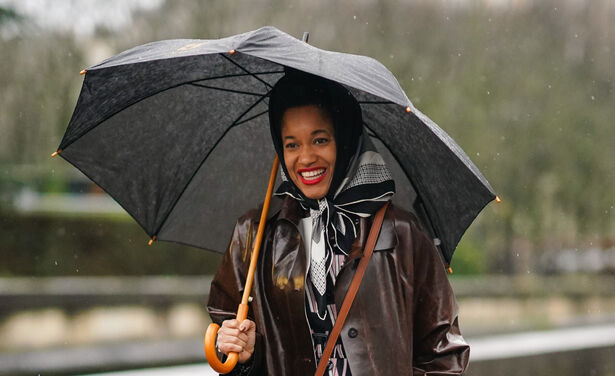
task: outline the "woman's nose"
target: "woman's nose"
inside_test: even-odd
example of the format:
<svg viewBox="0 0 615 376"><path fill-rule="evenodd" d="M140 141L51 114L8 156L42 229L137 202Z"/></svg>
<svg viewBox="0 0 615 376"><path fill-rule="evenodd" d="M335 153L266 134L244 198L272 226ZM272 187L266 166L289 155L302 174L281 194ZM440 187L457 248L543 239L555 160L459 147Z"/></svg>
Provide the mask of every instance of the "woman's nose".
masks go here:
<svg viewBox="0 0 615 376"><path fill-rule="evenodd" d="M299 162L303 165L309 165L315 162L318 158L317 153L316 155L315 151L311 145L310 146L306 146L300 149Z"/></svg>

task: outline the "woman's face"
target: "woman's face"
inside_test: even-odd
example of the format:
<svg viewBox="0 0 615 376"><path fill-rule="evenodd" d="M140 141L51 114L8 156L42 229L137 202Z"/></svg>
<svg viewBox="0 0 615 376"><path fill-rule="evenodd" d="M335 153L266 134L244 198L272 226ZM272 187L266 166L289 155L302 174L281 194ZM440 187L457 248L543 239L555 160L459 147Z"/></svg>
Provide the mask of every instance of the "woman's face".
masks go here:
<svg viewBox="0 0 615 376"><path fill-rule="evenodd" d="M312 199L320 199L327 194L332 180L336 158L336 144L334 136L334 130L331 120L322 110L313 105L289 108L284 114L282 120L281 132L284 155L284 162L290 178L306 197Z"/></svg>

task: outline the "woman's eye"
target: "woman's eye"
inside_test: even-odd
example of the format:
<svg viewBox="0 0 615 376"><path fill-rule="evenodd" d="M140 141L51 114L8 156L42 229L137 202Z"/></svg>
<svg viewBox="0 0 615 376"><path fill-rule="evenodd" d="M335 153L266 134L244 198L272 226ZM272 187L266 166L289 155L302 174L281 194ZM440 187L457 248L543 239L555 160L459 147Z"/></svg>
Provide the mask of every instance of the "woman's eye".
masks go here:
<svg viewBox="0 0 615 376"><path fill-rule="evenodd" d="M323 144L328 142L330 140L327 138L318 138L314 140L314 143L317 144Z"/></svg>
<svg viewBox="0 0 615 376"><path fill-rule="evenodd" d="M289 149L293 149L297 147L297 144L295 143L289 143L285 145L285 148Z"/></svg>

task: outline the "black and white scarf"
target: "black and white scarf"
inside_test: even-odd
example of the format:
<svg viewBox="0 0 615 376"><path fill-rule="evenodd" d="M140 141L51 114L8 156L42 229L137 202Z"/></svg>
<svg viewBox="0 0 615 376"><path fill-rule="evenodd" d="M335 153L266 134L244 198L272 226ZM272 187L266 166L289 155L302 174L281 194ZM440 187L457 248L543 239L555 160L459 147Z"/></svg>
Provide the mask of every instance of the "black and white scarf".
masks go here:
<svg viewBox="0 0 615 376"><path fill-rule="evenodd" d="M326 241L324 265L311 265L310 276L311 280L318 293L316 298L322 297L324 303L319 305L319 312L325 313L324 295L326 284L326 277L331 266L332 252L347 255L354 240L357 236L359 217L371 217L385 202L390 200L395 191L395 185L391 175L383 159L364 132L361 136L355 153L350 160L346 173L334 193L317 200L306 198L295 185L287 177L283 168L281 172L282 182L275 194L280 195L289 195L299 202L304 209L309 210L312 218L312 241L320 243L320 238L323 234Z"/></svg>

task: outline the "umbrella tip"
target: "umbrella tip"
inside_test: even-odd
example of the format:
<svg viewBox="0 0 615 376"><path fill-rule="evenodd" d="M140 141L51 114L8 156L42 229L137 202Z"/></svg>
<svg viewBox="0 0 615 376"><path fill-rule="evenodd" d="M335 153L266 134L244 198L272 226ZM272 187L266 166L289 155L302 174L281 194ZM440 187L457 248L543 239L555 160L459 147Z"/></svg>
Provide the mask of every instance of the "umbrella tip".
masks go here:
<svg viewBox="0 0 615 376"><path fill-rule="evenodd" d="M406 109L405 109L407 113L411 113L412 111L409 105L408 107L407 105Z"/></svg>
<svg viewBox="0 0 615 376"><path fill-rule="evenodd" d="M302 37L302 41L306 43L308 43L309 37L309 32L304 32Z"/></svg>
<svg viewBox="0 0 615 376"><path fill-rule="evenodd" d="M51 157L55 157L61 153L62 151L62 149L58 149L57 151L51 154Z"/></svg>
<svg viewBox="0 0 615 376"><path fill-rule="evenodd" d="M453 271L451 267L449 266L451 265L447 265L447 270L448 274L452 275L453 273Z"/></svg>
<svg viewBox="0 0 615 376"><path fill-rule="evenodd" d="M232 55L237 51L234 49L233 49L229 51L229 54Z"/></svg>
<svg viewBox="0 0 615 376"><path fill-rule="evenodd" d="M500 196L496 196L495 199L496 203L500 203L503 201L498 197Z"/></svg>
<svg viewBox="0 0 615 376"><path fill-rule="evenodd" d="M153 244L157 237L155 234L148 242L148 245L151 246Z"/></svg>
<svg viewBox="0 0 615 376"><path fill-rule="evenodd" d="M82 75L83 75L87 72L86 71L84 68L83 70L81 70L79 74Z"/></svg>

